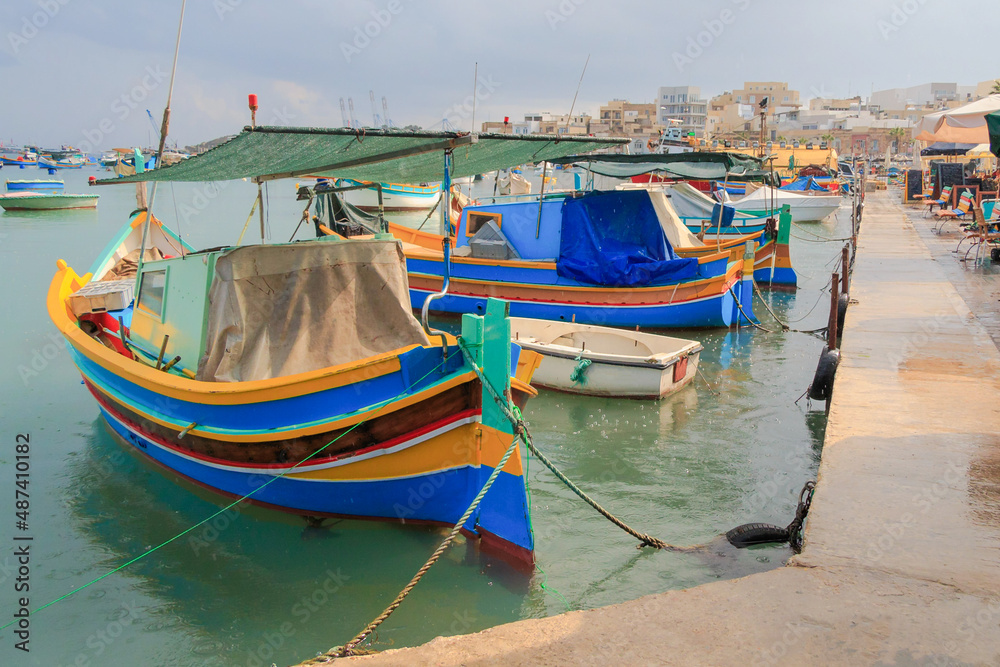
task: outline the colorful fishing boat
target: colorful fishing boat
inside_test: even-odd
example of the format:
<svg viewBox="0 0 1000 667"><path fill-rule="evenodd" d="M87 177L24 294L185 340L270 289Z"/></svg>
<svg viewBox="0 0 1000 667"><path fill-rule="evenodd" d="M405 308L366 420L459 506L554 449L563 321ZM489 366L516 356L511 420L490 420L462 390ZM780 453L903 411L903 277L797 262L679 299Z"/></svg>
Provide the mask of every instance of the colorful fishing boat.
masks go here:
<svg viewBox="0 0 1000 667"><path fill-rule="evenodd" d="M84 166L85 161L82 157L72 156L60 159L49 157L39 156L37 163L40 168L51 169L79 169Z"/></svg>
<svg viewBox="0 0 1000 667"><path fill-rule="evenodd" d="M511 317L511 329L514 342L524 349L536 352L543 357L532 379L532 385L582 395L646 399L660 399L686 386L696 375L702 345L696 341L628 330L574 323Z"/></svg>
<svg viewBox="0 0 1000 667"><path fill-rule="evenodd" d="M64 182L61 180L47 179L36 179L32 180L6 180L6 188L8 192L30 191L37 192L48 192L52 193L64 190Z"/></svg>
<svg viewBox="0 0 1000 667"><path fill-rule="evenodd" d="M28 191L0 193L0 207L8 211L17 210L55 210L96 208L99 195L69 194L34 192Z"/></svg>
<svg viewBox="0 0 1000 667"><path fill-rule="evenodd" d="M442 250L442 236L391 224L389 229L404 241L412 300L418 303L448 282L448 293L434 307L452 313L481 313L489 296L508 300L513 316L614 326L677 327L729 327L752 319L752 260L757 242L747 238L738 260L728 247L694 257L680 257L667 239L646 191L608 191L464 207L460 216L450 263Z"/></svg>
<svg viewBox="0 0 1000 667"><path fill-rule="evenodd" d="M530 565L533 547L522 462L505 412L535 393L528 384L538 357L511 344L506 303L489 299L482 315L462 318L462 342L413 318L403 254L399 242L388 235L359 240L319 240L195 251L147 211L139 210L83 276L60 260L48 294L48 314L69 343L70 353L111 429L125 444L171 470L217 492L306 517L340 516L411 523L456 524L505 455L506 464L463 529L482 546ZM452 150L475 165L511 166L540 151L554 154L615 143L607 140L560 142L441 133L377 131L360 138L355 131L256 127L203 154L167 167L98 183L292 178L314 173L362 178L400 171L450 175ZM433 153L445 153L439 169L433 170Z"/></svg>
<svg viewBox="0 0 1000 667"><path fill-rule="evenodd" d="M765 231L768 215L751 215L733 210L732 217L721 218L717 215L719 203L690 183L683 181L671 182L627 183L617 186L621 189L636 190L645 190L651 193L663 192L669 200L671 208L690 231L707 237L720 234L726 236L740 236Z"/></svg>
<svg viewBox="0 0 1000 667"><path fill-rule="evenodd" d="M416 185L397 183L374 183L340 178L336 182L337 187L349 187L366 186L359 189L345 192L344 197L347 202L365 211L377 211L380 207L380 196L382 211L425 211L435 206L441 197L441 184L429 185ZM381 187L381 196L378 192Z"/></svg>
<svg viewBox="0 0 1000 667"><path fill-rule="evenodd" d="M733 262L739 260L747 243L754 244L754 255L753 276L758 285L783 289L794 289L797 285L797 276L793 268L790 251L791 214L787 207L783 208L775 222L751 233L741 235L718 233L733 223L735 212L730 205L715 204L710 226L716 230L715 235L693 233L677 214L672 205L673 201L662 188L652 188L647 191L663 230L680 257L701 257L725 250L730 251Z"/></svg>
<svg viewBox="0 0 1000 667"><path fill-rule="evenodd" d="M15 157L0 157L0 162L5 166L16 166L22 168L29 166L37 166L38 162L37 157L23 155Z"/></svg>

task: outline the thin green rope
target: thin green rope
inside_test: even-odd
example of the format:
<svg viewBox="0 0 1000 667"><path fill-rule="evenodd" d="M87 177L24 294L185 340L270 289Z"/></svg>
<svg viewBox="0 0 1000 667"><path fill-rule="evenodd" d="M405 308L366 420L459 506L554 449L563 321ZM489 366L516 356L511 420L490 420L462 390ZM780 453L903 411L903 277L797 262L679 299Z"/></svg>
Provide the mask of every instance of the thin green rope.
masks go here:
<svg viewBox="0 0 1000 667"><path fill-rule="evenodd" d="M355 424L325 445L297 463L287 470L274 477L256 489L234 501L198 523L110 571L37 608L29 612L29 616L36 614L41 611L104 579L177 540L252 496L305 463L372 418L370 417ZM411 393L411 389L400 394L368 408L377 412L390 404ZM415 386L435 372L445 364L444 360L410 386ZM0 627L0 631L17 623L16 619Z"/></svg>

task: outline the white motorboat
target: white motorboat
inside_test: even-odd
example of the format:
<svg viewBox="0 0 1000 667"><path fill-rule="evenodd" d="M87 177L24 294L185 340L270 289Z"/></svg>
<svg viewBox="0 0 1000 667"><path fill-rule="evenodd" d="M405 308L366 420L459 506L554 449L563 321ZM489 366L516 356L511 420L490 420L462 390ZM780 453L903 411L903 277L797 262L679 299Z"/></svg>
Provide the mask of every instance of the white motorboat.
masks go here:
<svg viewBox="0 0 1000 667"><path fill-rule="evenodd" d="M762 215L780 211L783 205L789 205L793 222L802 222L821 221L838 210L842 202L841 194L805 193L778 189L768 186L762 186L739 198L730 198L726 193L725 198L736 207L738 212L753 215Z"/></svg>

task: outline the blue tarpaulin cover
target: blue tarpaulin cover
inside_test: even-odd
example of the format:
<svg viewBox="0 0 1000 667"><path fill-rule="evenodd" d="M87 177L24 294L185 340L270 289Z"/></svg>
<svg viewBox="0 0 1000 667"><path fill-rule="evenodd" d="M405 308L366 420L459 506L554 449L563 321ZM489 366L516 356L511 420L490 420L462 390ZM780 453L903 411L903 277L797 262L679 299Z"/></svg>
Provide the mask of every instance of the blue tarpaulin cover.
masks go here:
<svg viewBox="0 0 1000 667"><path fill-rule="evenodd" d="M698 273L698 261L693 258L679 258L665 237L647 191L624 191L596 192L580 197L564 201L560 253L557 263L557 272L561 276L589 284L609 286L641 286L662 284L690 278Z"/></svg>
<svg viewBox="0 0 1000 667"><path fill-rule="evenodd" d="M788 184L779 189L790 191L804 191L808 190L821 191L826 191L826 189L817 183L812 176L802 177L797 178Z"/></svg>

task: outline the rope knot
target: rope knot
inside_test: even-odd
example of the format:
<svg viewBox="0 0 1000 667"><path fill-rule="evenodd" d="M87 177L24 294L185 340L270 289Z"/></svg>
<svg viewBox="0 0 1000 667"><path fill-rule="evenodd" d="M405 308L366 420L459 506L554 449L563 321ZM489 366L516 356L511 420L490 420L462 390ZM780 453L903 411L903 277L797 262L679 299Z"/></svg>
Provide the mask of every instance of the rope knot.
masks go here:
<svg viewBox="0 0 1000 667"><path fill-rule="evenodd" d="M644 547L652 547L658 549L666 549L668 545L663 541L643 533L640 537L640 543L637 547L638 550Z"/></svg>

